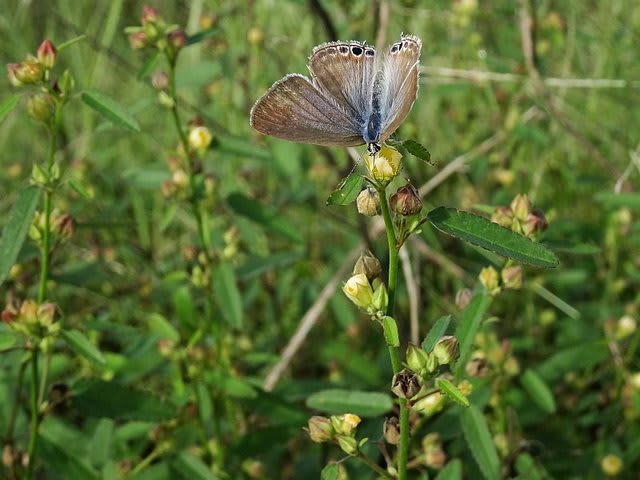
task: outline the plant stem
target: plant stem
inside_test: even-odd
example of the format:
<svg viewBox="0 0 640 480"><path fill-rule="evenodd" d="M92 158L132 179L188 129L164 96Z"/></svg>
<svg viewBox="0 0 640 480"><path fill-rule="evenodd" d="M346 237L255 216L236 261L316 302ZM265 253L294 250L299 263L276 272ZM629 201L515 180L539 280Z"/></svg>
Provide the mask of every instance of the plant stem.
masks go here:
<svg viewBox="0 0 640 480"><path fill-rule="evenodd" d="M393 477L386 471L381 467L374 462L369 458L360 452L359 452L357 456L358 459L365 464L382 477L386 479L393 480Z"/></svg>
<svg viewBox="0 0 640 480"><path fill-rule="evenodd" d="M32 352L31 361L32 372L31 379L30 401L31 407L30 438L28 450L28 464L25 478L28 480L32 479L36 457L38 433L40 416L39 416L38 393L38 388L39 384L38 379L38 351L35 347Z"/></svg>
<svg viewBox="0 0 640 480"><path fill-rule="evenodd" d="M388 279L387 285L388 293L388 304L386 314L393 317L395 304L395 296L397 284L398 264L398 248L396 236L387 198L385 187L378 187L377 189L380 201L382 215L384 220L389 252ZM397 467L398 471L398 480L407 480L407 470L409 439L409 411L405 402L401 400L399 404L400 414L400 441L398 451ZM399 357L398 348L389 345L388 349L394 373L398 373L401 369L401 363Z"/></svg>

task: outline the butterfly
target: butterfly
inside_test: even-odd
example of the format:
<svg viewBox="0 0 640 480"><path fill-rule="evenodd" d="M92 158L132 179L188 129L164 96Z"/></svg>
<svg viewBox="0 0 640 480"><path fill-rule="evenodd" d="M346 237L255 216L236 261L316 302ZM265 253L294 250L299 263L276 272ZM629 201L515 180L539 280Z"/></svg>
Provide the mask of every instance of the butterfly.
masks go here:
<svg viewBox="0 0 640 480"><path fill-rule="evenodd" d="M257 100L250 113L250 123L253 128L266 135L297 142L328 146L354 146L367 144L370 152L375 153L381 149L380 144L389 138L407 116L417 96L419 73L419 60L422 43L419 38L411 35L402 35L399 41L391 45L385 55L380 59L375 48L358 41L324 43L314 48L308 62L311 78L298 74L289 74L276 82L262 97Z"/></svg>

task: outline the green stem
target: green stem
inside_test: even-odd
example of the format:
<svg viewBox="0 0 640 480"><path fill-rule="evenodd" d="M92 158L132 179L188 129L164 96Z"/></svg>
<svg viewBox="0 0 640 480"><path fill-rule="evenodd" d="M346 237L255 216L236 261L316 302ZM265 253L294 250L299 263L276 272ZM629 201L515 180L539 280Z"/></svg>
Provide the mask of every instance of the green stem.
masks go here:
<svg viewBox="0 0 640 480"><path fill-rule="evenodd" d="M398 255L399 251L394 227L386 195L386 188L382 187L377 188L380 201L382 215L384 220L389 252L388 279L387 285L388 293L388 305L386 314L393 317L394 312L398 270ZM401 401L399 405L400 411L400 441L398 451L397 467L398 471L398 480L407 480L407 471L409 440L409 410L405 402ZM391 362L394 373L398 373L401 369L401 363L399 357L398 348L390 346L388 348Z"/></svg>
<svg viewBox="0 0 640 480"><path fill-rule="evenodd" d="M393 480L393 477L386 471L374 462L369 458L360 452L359 452L356 458L365 464L375 472L382 477L389 480Z"/></svg>
<svg viewBox="0 0 640 480"><path fill-rule="evenodd" d="M34 468L36 458L39 423L40 419L38 401L38 351L36 346L32 352L31 364L32 368L30 397L31 411L30 434L30 438L28 450L28 462L26 474L26 479L29 480L33 478Z"/></svg>

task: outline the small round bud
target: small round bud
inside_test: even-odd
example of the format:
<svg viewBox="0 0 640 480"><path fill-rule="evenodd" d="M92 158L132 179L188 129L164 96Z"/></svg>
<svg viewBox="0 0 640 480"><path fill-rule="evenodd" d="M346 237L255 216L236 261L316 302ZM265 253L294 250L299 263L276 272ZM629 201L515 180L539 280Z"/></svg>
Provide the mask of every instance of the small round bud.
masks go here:
<svg viewBox="0 0 640 480"><path fill-rule="evenodd" d="M387 184L398 174L401 166L402 155L395 148L384 145L378 152L372 153L367 150L363 155L363 161L373 179L380 184Z"/></svg>
<svg viewBox="0 0 640 480"><path fill-rule="evenodd" d="M471 377L483 377L486 375L488 368L487 360L482 352L476 352L465 366L465 370L467 374Z"/></svg>
<svg viewBox="0 0 640 480"><path fill-rule="evenodd" d="M370 187L368 187L361 191L356 200L357 211L361 214L367 216L372 216L379 215L381 211L380 202L379 196L377 191Z"/></svg>
<svg viewBox="0 0 640 480"><path fill-rule="evenodd" d="M27 101L27 110L29 115L36 121L47 122L51 119L54 113L54 103L50 94L46 93L39 93L29 97Z"/></svg>
<svg viewBox="0 0 640 480"><path fill-rule="evenodd" d="M370 281L372 281L379 276L382 270L382 267L380 262L369 250L365 250L360 256L356 262L352 273L355 275L361 273L365 274Z"/></svg>
<svg viewBox="0 0 640 480"><path fill-rule="evenodd" d="M522 266L518 265L514 265L503 268L501 272L501 277L505 288L509 289L513 289L517 290L522 288L523 278L523 271Z"/></svg>
<svg viewBox="0 0 640 480"><path fill-rule="evenodd" d="M398 445L400 440L400 431L399 420L397 416L386 417L383 427L383 431L384 437L386 442L392 445Z"/></svg>
<svg viewBox="0 0 640 480"><path fill-rule="evenodd" d="M310 439L314 442L319 443L327 442L333 438L334 433L334 429L329 419L322 416L313 416L308 421L308 431Z"/></svg>
<svg viewBox="0 0 640 480"><path fill-rule="evenodd" d="M418 399L413 405L411 409L427 417L431 417L442 410L444 406L445 398L441 392L437 391Z"/></svg>
<svg viewBox="0 0 640 480"><path fill-rule="evenodd" d="M11 64L7 64L7 70L9 82L10 82L12 86L17 87L21 86L24 84L17 78L17 73L20 67L20 63L9 63Z"/></svg>
<svg viewBox="0 0 640 480"><path fill-rule="evenodd" d="M446 462L447 458L446 454L441 447L440 448L432 449L425 453L425 465L431 468L435 469L439 469L443 468Z"/></svg>
<svg viewBox="0 0 640 480"><path fill-rule="evenodd" d="M615 331L615 335L618 340L621 340L626 338L633 334L637 329L637 322L632 316L628 315L623 315L618 321L616 325Z"/></svg>
<svg viewBox="0 0 640 480"><path fill-rule="evenodd" d="M532 206L526 194L519 194L511 201L510 207L513 213L514 217L522 223L527 221L528 217L532 210Z"/></svg>
<svg viewBox="0 0 640 480"><path fill-rule="evenodd" d="M349 455L354 456L358 454L358 443L356 439L350 436L338 435L336 438L339 446L343 451Z"/></svg>
<svg viewBox="0 0 640 480"><path fill-rule="evenodd" d="M42 80L44 71L43 66L34 58L32 57L19 64L15 72L16 79L22 84L34 84L39 82Z"/></svg>
<svg viewBox="0 0 640 480"><path fill-rule="evenodd" d="M169 78L168 73L164 71L159 70L154 72L151 78L151 83L154 88L160 90L164 90L168 88L169 84Z"/></svg>
<svg viewBox="0 0 640 480"><path fill-rule="evenodd" d="M410 343L408 346L406 353L406 362L409 369L421 375L425 374L428 366L429 360L430 355L424 350L420 347Z"/></svg>
<svg viewBox="0 0 640 480"><path fill-rule="evenodd" d="M67 240L71 238L75 231L76 223L73 217L69 214L61 214L63 215L56 216L53 220L53 230L57 235L63 239Z"/></svg>
<svg viewBox="0 0 640 480"><path fill-rule="evenodd" d="M491 266L482 269L479 275L479 279L482 284L489 295L494 296L498 294L501 289L499 283L499 275L497 271Z"/></svg>
<svg viewBox="0 0 640 480"><path fill-rule="evenodd" d="M443 336L437 343L434 348L433 353L438 360L440 364L444 365L454 363L460 357L460 350L458 340L453 336Z"/></svg>
<svg viewBox="0 0 640 480"><path fill-rule="evenodd" d="M421 387L418 375L410 370L406 368L393 376L391 390L394 394L400 398L406 399L410 399L418 393Z"/></svg>
<svg viewBox="0 0 640 480"><path fill-rule="evenodd" d="M385 284L378 280L373 282L374 284L378 283L374 291L372 301L372 306L373 312L386 312L388 304L388 293Z"/></svg>
<svg viewBox="0 0 640 480"><path fill-rule="evenodd" d="M422 208L422 202L419 193L413 185L409 184L399 188L390 198L390 208L396 213L403 216L408 216L418 214Z"/></svg>
<svg viewBox="0 0 640 480"><path fill-rule="evenodd" d="M622 470L623 466L623 462L621 458L617 455L613 454L609 454L602 458L601 463L601 468L604 473L609 476L617 476Z"/></svg>
<svg viewBox="0 0 640 480"><path fill-rule="evenodd" d="M458 291L456 295L455 300L456 305L459 309L464 310L471 300L473 296L473 294L469 288L463 288Z"/></svg>
<svg viewBox="0 0 640 480"><path fill-rule="evenodd" d="M369 281L365 274L361 273L362 274L356 274L349 278L343 287L343 291L350 300L360 308L365 309L372 305L373 299L373 290Z"/></svg>
<svg viewBox="0 0 640 480"><path fill-rule="evenodd" d="M522 225L523 233L526 235L530 235L542 232L547 229L548 223L544 214L540 209L534 209L528 216L526 222Z"/></svg>
<svg viewBox="0 0 640 480"><path fill-rule="evenodd" d="M211 143L213 138L211 133L209 129L203 126L196 126L190 130L188 139L189 143L189 147L194 150L202 151L206 149Z"/></svg>
<svg viewBox="0 0 640 480"><path fill-rule="evenodd" d="M264 38L264 34L263 34L262 30L256 27L252 27L249 31L247 35L247 39L248 43L252 45L256 45L261 44Z"/></svg>
<svg viewBox="0 0 640 480"><path fill-rule="evenodd" d="M49 69L53 68L55 64L57 56L57 51L53 43L49 39L42 42L37 51L37 58L40 63L44 68Z"/></svg>
<svg viewBox="0 0 640 480"><path fill-rule="evenodd" d="M168 42L175 50L179 50L185 47L187 43L188 39L186 34L184 30L180 29L176 29L168 34Z"/></svg>
<svg viewBox="0 0 640 480"><path fill-rule="evenodd" d="M147 34L143 31L138 31L130 34L128 38L129 39L129 43L132 49L137 50L146 48L149 44L149 40Z"/></svg>
<svg viewBox="0 0 640 480"><path fill-rule="evenodd" d="M141 24L144 25L151 23L156 23L159 19L159 15L156 9L148 5L143 5L143 11L141 17Z"/></svg>
<svg viewBox="0 0 640 480"><path fill-rule="evenodd" d="M344 415L331 416L330 419L331 424L335 433L341 435L352 436L355 434L357 426L361 423L361 419L359 416L352 414L342 414Z"/></svg>
<svg viewBox="0 0 640 480"><path fill-rule="evenodd" d="M497 207L492 214L491 221L500 225L506 228L511 228L513 223L513 213L510 207Z"/></svg>

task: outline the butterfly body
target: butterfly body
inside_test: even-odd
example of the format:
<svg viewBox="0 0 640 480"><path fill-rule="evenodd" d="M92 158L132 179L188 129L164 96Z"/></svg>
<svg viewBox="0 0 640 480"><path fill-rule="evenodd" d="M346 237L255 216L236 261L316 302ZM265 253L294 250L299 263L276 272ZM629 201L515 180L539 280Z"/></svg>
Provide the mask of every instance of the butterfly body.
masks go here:
<svg viewBox="0 0 640 480"><path fill-rule="evenodd" d="M309 59L310 78L297 74L290 74L278 81L259 99L251 110L250 124L263 134L298 142L330 146L354 146L366 143L371 151L377 151L382 143L393 133L408 114L417 96L419 59L422 42L416 36L404 35L400 40L392 45L381 60L373 47L357 41L327 43L315 47Z"/></svg>

